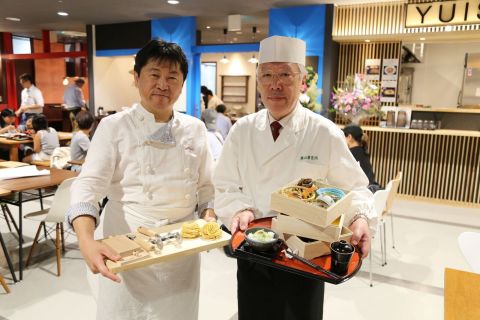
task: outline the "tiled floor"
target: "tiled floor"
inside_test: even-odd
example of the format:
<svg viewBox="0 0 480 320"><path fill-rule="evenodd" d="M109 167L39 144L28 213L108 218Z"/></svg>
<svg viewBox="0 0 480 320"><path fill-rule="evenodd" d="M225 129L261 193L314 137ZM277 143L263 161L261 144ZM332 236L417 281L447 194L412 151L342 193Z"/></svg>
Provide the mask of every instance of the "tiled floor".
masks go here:
<svg viewBox="0 0 480 320"><path fill-rule="evenodd" d="M398 200L394 208L395 224L396 250L391 248L391 237L390 220L387 221L388 257L388 265L380 267L379 239L375 239L373 250L374 264L373 263L374 286L370 289L368 277L368 260L364 261L362 270L357 277L341 285L336 286L330 285L326 287L324 319L332 320L349 318L359 320L394 319L443 319L443 275L445 267L470 270L457 247L457 237L461 232L469 230L480 231L480 210L453 207ZM24 281L13 285L7 269L0 270L11 287L12 293L8 295L0 293L0 319L20 320L27 319L94 319L95 302L91 295L86 279L86 269L76 245L74 235L69 235L68 240L67 252L62 261L62 277L55 277L56 266L54 257L45 258L28 268L24 274ZM235 260L228 258L219 249L202 254L202 279L200 302L200 320L236 320L236 265ZM2 218L0 218L0 230L13 248L16 240L9 233ZM25 225L26 242L32 238L37 224L27 223ZM37 209L35 204L28 204L31 210ZM51 244L47 250L54 253Z"/></svg>

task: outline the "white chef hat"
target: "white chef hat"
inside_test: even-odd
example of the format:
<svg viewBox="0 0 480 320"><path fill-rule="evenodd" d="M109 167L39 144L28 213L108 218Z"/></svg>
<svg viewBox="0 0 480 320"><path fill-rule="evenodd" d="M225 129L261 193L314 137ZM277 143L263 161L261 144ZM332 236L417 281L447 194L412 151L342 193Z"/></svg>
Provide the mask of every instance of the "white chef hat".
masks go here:
<svg viewBox="0 0 480 320"><path fill-rule="evenodd" d="M305 66L306 46L305 42L297 38L286 37L282 36L272 36L265 39L260 42L259 64L271 62L280 62L297 63L301 65Z"/></svg>

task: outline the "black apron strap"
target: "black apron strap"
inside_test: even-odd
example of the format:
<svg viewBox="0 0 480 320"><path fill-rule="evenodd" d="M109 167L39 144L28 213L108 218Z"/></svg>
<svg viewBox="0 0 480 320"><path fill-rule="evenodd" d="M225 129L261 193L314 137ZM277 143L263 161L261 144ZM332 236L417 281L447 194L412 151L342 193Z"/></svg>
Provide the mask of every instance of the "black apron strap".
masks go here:
<svg viewBox="0 0 480 320"><path fill-rule="evenodd" d="M324 288L324 282L311 279L269 267L253 262L237 259L238 271L237 270L238 289L238 320L262 320L266 319L285 320L322 320L323 316Z"/></svg>

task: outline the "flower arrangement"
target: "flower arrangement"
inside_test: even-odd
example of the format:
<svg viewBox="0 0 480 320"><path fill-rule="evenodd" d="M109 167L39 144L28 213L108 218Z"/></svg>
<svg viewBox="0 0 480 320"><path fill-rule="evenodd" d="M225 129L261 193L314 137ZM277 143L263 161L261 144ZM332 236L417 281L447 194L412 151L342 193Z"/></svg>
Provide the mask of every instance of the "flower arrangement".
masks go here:
<svg viewBox="0 0 480 320"><path fill-rule="evenodd" d="M302 92L299 98L299 100L303 107L307 108L317 113L321 111L322 105L317 101L318 97L321 92L317 87L318 75L311 66L307 66L306 69L307 72L306 81L301 91Z"/></svg>
<svg viewBox="0 0 480 320"><path fill-rule="evenodd" d="M346 118L357 124L362 118L380 114L380 98L379 96L380 88L370 83L366 80L364 75L358 74L355 77L349 76L346 80L343 88L334 88L331 98L331 107L332 111L342 114Z"/></svg>

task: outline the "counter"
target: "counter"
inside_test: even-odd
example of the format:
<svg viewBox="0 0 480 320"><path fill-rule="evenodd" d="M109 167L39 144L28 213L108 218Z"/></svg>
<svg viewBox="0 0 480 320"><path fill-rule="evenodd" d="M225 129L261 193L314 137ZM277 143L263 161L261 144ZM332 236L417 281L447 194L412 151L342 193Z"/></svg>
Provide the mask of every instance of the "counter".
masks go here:
<svg viewBox="0 0 480 320"><path fill-rule="evenodd" d="M422 130L386 128L363 126L364 131L369 135L369 146L371 161L377 180L384 187L388 181L394 178L398 171L403 171L403 178L398 191L403 197L421 200L431 200L453 204L480 207L480 132L463 130Z"/></svg>

